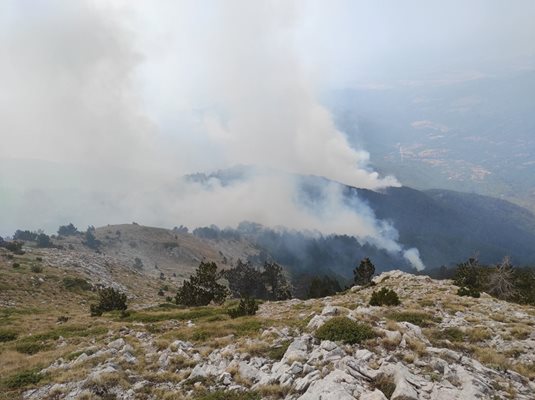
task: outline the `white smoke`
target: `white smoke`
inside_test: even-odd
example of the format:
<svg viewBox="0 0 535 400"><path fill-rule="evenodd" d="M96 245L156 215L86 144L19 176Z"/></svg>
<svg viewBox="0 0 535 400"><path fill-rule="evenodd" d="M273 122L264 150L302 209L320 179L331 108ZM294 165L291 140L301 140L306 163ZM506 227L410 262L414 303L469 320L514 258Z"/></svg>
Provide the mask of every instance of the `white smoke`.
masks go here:
<svg viewBox="0 0 535 400"><path fill-rule="evenodd" d="M299 200L301 192L291 173L322 176L352 186L374 189L400 185L394 177L382 177L370 167L370 156L365 150L352 148L343 133L337 129L328 110L317 101L315 80L308 76L296 48L296 30L302 18L296 3L273 1L252 2L245 1L172 3L134 3L112 8L107 2L57 2L57 13L34 13L28 24L19 23L27 17L25 8L11 2L11 28L0 32L0 54L7 62L0 65L0 83L10 100L0 103L0 129L4 145L0 156L43 159L57 162L76 161L97 167L80 189L84 194L55 191L40 181L40 200L51 204L30 218L65 223L67 218L87 224L135 221L146 224L165 225L182 222L192 227L213 224L234 226L244 220L302 230L351 235L385 250L402 255L418 269L424 268L417 249L404 250L398 242L395 227L377 219L371 209L357 199L347 202L340 185L332 183L319 188L323 201L306 208ZM212 180L209 185L173 180L173 176L213 168L226 168L240 163L285 171L281 173L251 173L247 179L227 185ZM125 179L116 166L133 171L145 168L166 174ZM88 197L97 201L86 208L73 200ZM31 188L18 188L23 198Z"/></svg>
<svg viewBox="0 0 535 400"><path fill-rule="evenodd" d="M411 265L419 271L425 270L425 266L421 260L419 250L415 248L411 248L411 249L404 251L403 255L405 259L407 259L411 264Z"/></svg>

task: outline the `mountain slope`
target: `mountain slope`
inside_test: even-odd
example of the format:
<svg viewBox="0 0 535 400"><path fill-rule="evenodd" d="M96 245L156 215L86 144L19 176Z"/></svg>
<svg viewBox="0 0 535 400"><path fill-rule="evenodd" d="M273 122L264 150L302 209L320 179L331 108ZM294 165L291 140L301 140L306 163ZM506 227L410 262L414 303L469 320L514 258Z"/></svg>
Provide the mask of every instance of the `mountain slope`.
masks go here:
<svg viewBox="0 0 535 400"><path fill-rule="evenodd" d="M400 243L418 248L425 263L431 266L436 266L458 262L478 254L482 262L495 263L508 254L515 262L521 264L535 264L535 216L527 210L506 201L485 196L442 190L418 191L407 187L386 189L383 193L357 189L359 197L364 198L379 218L392 221L400 233Z"/></svg>
<svg viewBox="0 0 535 400"><path fill-rule="evenodd" d="M16 339L0 344L0 398L7 400L21 394L26 400L85 398L99 399L118 398L127 400L160 398L204 400L216 398L289 400L338 399L384 400L388 399L438 400L445 399L508 399L531 400L535 389L535 366L533 357L535 308L500 301L484 294L478 299L457 296L451 281L437 281L392 270L375 278L376 287L357 287L335 296L304 301L296 300L262 303L256 316L231 319L226 313L228 305L188 309L158 307L131 312L127 318L119 319L114 313L92 318L73 312L71 321L45 327L34 326L21 332L21 314L11 320L8 327L20 334ZM319 329L323 325L335 321L338 316L352 319L369 328L368 339L346 344L341 340L320 339ZM398 292L402 305L394 307L372 307L368 305L372 290L391 288ZM33 356L19 354L15 349L39 337L43 347ZM42 317L56 318L51 310L42 310Z"/></svg>

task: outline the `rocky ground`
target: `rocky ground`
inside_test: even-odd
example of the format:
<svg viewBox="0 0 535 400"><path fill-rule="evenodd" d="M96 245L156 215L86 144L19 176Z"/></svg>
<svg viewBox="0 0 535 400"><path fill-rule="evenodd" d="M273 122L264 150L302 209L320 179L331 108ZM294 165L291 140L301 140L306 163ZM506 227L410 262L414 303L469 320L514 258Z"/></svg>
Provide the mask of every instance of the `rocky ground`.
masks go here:
<svg viewBox="0 0 535 400"><path fill-rule="evenodd" d="M54 342L55 350L69 349L39 370L37 382L20 392L23 399L254 399L259 398L311 400L316 399L406 400L415 399L535 399L535 308L502 302L484 294L478 299L457 296L451 281L438 281L392 270L375 278L376 286L369 288L355 287L342 294L322 299L262 303L256 316L230 320L221 306L189 310L160 310L135 313L123 321L109 316L93 319L95 326L108 326L107 331L83 340L60 337ZM315 331L328 320L341 315L371 326L375 337L354 345L316 339ZM368 302L372 291L383 287L394 288L403 303L395 307L369 307ZM73 348L73 340L80 342Z"/></svg>

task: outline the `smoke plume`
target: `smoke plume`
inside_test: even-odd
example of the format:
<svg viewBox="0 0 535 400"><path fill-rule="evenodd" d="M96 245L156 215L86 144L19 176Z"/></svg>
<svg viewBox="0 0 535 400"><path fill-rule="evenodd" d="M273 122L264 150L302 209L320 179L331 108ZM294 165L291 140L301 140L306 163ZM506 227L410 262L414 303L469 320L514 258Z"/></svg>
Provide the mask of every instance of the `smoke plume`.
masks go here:
<svg viewBox="0 0 535 400"><path fill-rule="evenodd" d="M296 3L264 1L165 3L160 7L137 3L121 7L102 2L56 2L40 2L33 13L17 2L6 3L8 27L0 33L0 81L6 96L0 103L0 128L4 145L0 150L0 158L4 158L3 180L11 197L2 217L8 228L51 228L71 220L79 225L135 221L145 224L169 226L183 224L192 227L213 224L232 227L244 220L325 234L346 234L406 258L416 269L424 269L417 249L405 249L397 242L397 232L391 224L377 219L371 209L357 198L348 199L339 183L376 190L400 184L394 177L382 177L370 166L370 156L365 150L352 148L343 132L337 129L328 110L317 101L317 82L302 64L298 49L296 32L303 19ZM256 166L238 180L229 183L215 177L203 182L178 178L189 173L227 168L238 164ZM55 172L37 171L7 158L47 160ZM314 186L315 196L305 195L297 175L326 177ZM20 171L27 175L19 181ZM62 169L69 162L69 171Z"/></svg>

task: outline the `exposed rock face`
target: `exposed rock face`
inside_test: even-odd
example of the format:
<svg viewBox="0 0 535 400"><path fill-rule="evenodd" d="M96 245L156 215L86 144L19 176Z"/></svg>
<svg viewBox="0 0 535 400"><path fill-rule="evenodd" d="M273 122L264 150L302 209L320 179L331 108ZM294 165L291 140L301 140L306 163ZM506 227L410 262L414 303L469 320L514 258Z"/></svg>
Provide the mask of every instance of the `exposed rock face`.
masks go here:
<svg viewBox="0 0 535 400"><path fill-rule="evenodd" d="M485 295L480 299L466 299L451 295L456 289L448 282L434 281L393 270L376 278L377 286L386 285L396 289L405 305L389 309L366 306L371 289L362 289L330 298L304 302L299 301L266 303L261 306L259 317L274 319L281 315L289 315L309 306L317 314L306 313L310 320L304 329L278 324L241 339L231 336L220 337L221 345L210 349L207 344L176 340L164 348L158 348L155 335L145 331L142 326L109 333L107 341L82 350L82 354L70 361L59 359L44 370L49 374L87 364L85 377L77 381L59 384L50 383L24 393L24 399L35 400L44 398L75 399L86 393L96 393L107 381L106 391L119 399L137 399L147 386L171 393L177 392L187 396L193 393L199 380L209 389L240 390L259 390L268 385L277 385L285 389L280 396L289 400L385 400L385 381L391 388L390 400L432 400L513 398L523 400L534 400L535 383L526 376L513 370L513 360L506 360L511 368L493 367L492 362L485 364L477 359L478 353L483 361L490 358L493 353L485 354L489 350L503 352L515 348L515 360L533 369L535 334L532 329L519 339L512 338L508 325L493 318L492 310L498 310L513 321L514 326L535 326L535 313L532 309L502 302ZM351 345L327 340L321 341L314 337L314 331L327 320L336 316L346 316L372 325L379 337L364 344ZM433 320L420 326L406 321L387 324L385 316L415 307L418 301L428 304L419 310ZM276 348L287 341L289 345L279 361L247 349ZM143 376L135 367L140 363L151 367L155 375ZM128 381L128 385L115 384L120 378ZM454 335L464 335L460 341ZM169 373L174 379L153 377L168 377Z"/></svg>

